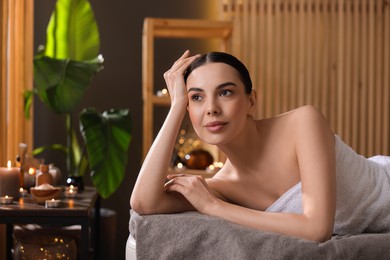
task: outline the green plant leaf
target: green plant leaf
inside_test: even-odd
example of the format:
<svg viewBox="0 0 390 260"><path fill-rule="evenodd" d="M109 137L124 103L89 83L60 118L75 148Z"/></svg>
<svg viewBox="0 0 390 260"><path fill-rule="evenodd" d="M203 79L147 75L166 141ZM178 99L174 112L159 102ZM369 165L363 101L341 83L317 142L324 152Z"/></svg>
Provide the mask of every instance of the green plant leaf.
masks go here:
<svg viewBox="0 0 390 260"><path fill-rule="evenodd" d="M100 195L104 198L109 197L119 186L123 179L128 158L128 150L131 139L132 120L128 110L117 110L111 109L100 114L93 109L84 109L80 116L80 129L86 145L92 179L93 183Z"/></svg>
<svg viewBox="0 0 390 260"><path fill-rule="evenodd" d="M75 176L84 176L84 175L88 169L89 164L85 153L85 149L82 149L81 144L79 144L76 133L72 128L72 139L71 146L72 152L75 171Z"/></svg>
<svg viewBox="0 0 390 260"><path fill-rule="evenodd" d="M103 60L100 56L92 60L79 62L78 61L53 59L45 56L39 56L34 59L34 75L35 87L40 98L51 110L57 113L71 113L75 107L83 97L88 86L96 72L101 69Z"/></svg>
<svg viewBox="0 0 390 260"><path fill-rule="evenodd" d="M43 152L47 150L57 150L62 152L66 154L67 152L67 147L61 144L51 144L53 145L43 146L36 148L32 151L32 155L34 156L38 155Z"/></svg>
<svg viewBox="0 0 390 260"><path fill-rule="evenodd" d="M52 58L61 59L69 59L77 61L89 60L95 58L99 53L100 43L98 26L96 22L92 8L88 0L57 0L56 6L51 16L47 29L47 33L46 46L44 55Z"/></svg>
<svg viewBox="0 0 390 260"><path fill-rule="evenodd" d="M23 95L24 101L24 115L26 119L30 119L31 110L32 102L34 94L34 91L32 90L26 90Z"/></svg>

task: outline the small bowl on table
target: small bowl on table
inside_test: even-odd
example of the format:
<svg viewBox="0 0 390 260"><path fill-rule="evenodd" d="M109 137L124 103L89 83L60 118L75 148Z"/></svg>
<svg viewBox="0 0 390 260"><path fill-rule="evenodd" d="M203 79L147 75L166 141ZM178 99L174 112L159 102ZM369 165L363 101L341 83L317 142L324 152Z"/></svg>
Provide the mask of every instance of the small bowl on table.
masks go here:
<svg viewBox="0 0 390 260"><path fill-rule="evenodd" d="M60 197L61 193L61 188L52 186L50 185L44 184L39 186L30 188L30 191L33 198L38 204L45 204L45 202L46 200L57 199Z"/></svg>

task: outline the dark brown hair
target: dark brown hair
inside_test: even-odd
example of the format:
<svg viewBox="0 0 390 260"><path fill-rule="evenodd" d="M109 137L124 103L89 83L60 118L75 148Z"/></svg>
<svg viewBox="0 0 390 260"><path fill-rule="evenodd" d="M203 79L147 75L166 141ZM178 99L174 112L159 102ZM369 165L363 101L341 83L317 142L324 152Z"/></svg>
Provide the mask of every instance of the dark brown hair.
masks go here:
<svg viewBox="0 0 390 260"><path fill-rule="evenodd" d="M227 53L221 52L208 52L210 53L204 54L192 62L192 63L185 72L184 77L185 82L187 82L187 78L191 73L193 71L197 68L208 63L224 63L236 69L239 74L240 78L243 83L245 87L245 93L250 94L252 90L252 83L249 72L243 63L234 56Z"/></svg>

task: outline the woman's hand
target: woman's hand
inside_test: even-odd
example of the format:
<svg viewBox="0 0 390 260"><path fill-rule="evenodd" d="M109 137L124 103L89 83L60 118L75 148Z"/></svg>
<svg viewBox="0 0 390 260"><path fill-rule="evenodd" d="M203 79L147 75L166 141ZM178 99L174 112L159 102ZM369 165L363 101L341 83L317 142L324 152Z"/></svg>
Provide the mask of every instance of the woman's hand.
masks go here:
<svg viewBox="0 0 390 260"><path fill-rule="evenodd" d="M196 210L203 214L207 214L207 207L212 205L218 201L217 197L214 196L208 185L205 180L202 176L191 175L185 174L173 174L167 176L168 180L163 187L166 192L177 192L183 195L192 205Z"/></svg>
<svg viewBox="0 0 390 260"><path fill-rule="evenodd" d="M184 74L189 65L197 58L199 57L199 55L191 56L189 51L187 50L172 66L169 70L164 73L164 78L170 95L171 101L171 105L174 105L178 103L182 103L187 107L188 100L186 88L184 80Z"/></svg>

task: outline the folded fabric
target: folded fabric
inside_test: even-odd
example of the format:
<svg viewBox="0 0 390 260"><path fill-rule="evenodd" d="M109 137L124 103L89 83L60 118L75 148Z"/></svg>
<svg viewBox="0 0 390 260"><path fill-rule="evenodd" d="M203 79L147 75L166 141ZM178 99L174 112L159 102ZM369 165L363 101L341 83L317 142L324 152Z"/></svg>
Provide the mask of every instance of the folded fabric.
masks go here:
<svg viewBox="0 0 390 260"><path fill-rule="evenodd" d="M363 234L347 236L336 236L324 243L319 243L273 233L263 232L237 225L223 219L204 215L197 212L189 212L177 214L167 214L142 216L131 210L130 229L130 235L135 238L137 259L214 259L303 259L341 259L345 260L368 259L388 259L390 252L390 234Z"/></svg>

